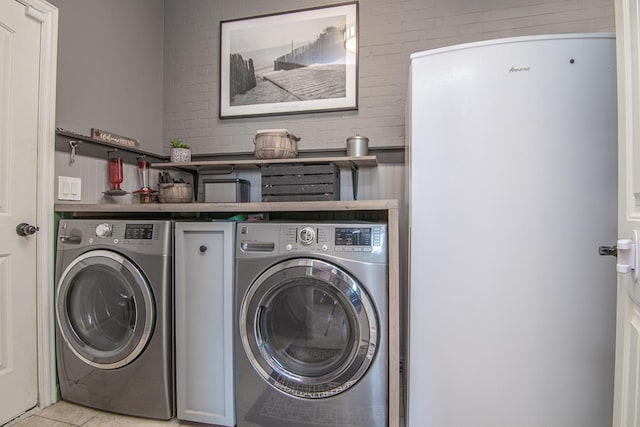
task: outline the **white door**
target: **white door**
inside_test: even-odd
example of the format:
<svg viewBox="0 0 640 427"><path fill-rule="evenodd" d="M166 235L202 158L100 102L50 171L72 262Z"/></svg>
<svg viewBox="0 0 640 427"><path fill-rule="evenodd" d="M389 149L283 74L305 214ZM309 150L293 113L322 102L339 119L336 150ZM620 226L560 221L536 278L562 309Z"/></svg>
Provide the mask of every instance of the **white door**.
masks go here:
<svg viewBox="0 0 640 427"><path fill-rule="evenodd" d="M20 223L36 224L37 159L41 22L25 14L25 6L15 1L1 1L0 6L0 237L0 334L0 395L2 399L0 406L0 425L37 405L38 395L37 373L36 240L35 236L19 236L16 232L16 226Z"/></svg>
<svg viewBox="0 0 640 427"><path fill-rule="evenodd" d="M635 241L635 234L640 235L640 45L639 37L640 27L639 17L639 0L615 0L616 23L618 82L619 150L619 190L618 239L631 239L626 242L619 240L617 261L618 281L616 347L616 361L613 426L617 427L638 426L640 422L640 283L638 279L638 265L633 268L640 252Z"/></svg>

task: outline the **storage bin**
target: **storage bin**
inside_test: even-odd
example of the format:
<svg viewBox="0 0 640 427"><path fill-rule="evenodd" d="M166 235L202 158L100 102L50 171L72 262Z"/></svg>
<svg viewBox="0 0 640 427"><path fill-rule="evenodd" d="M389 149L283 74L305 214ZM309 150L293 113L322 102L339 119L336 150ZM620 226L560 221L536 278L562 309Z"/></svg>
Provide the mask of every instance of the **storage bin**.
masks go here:
<svg viewBox="0 0 640 427"><path fill-rule="evenodd" d="M249 202L250 198L250 182L243 179L206 179L203 181L204 193L204 202L208 203Z"/></svg>
<svg viewBox="0 0 640 427"><path fill-rule="evenodd" d="M325 201L340 200L340 177L339 168L333 163L325 164L285 164L267 165L261 167L262 183L262 202L277 201Z"/></svg>
<svg viewBox="0 0 640 427"><path fill-rule="evenodd" d="M158 199L160 203L191 203L193 200L193 188L191 183L162 183L158 185L159 190Z"/></svg>

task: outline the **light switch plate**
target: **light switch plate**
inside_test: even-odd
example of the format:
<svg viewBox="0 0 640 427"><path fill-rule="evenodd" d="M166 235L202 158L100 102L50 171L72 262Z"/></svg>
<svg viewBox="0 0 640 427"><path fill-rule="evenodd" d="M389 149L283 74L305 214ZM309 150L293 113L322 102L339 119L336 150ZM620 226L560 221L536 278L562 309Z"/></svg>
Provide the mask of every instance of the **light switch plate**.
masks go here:
<svg viewBox="0 0 640 427"><path fill-rule="evenodd" d="M66 200L81 201L81 178L60 176L58 178L58 200Z"/></svg>

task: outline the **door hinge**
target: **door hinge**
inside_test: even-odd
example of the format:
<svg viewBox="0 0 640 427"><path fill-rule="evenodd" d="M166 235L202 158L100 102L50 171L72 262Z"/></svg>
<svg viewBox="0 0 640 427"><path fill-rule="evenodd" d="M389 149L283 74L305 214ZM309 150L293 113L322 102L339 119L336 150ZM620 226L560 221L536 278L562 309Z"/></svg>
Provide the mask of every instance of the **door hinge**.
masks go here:
<svg viewBox="0 0 640 427"><path fill-rule="evenodd" d="M30 4L25 0L15 0L25 6L25 14L30 17L40 22L41 23L45 22L47 14L37 9Z"/></svg>
<svg viewBox="0 0 640 427"><path fill-rule="evenodd" d="M618 259L616 265L616 272L624 274L632 272L630 271L635 271L637 267L636 262L636 253L637 249L636 244L632 239L619 239L616 246L617 254Z"/></svg>

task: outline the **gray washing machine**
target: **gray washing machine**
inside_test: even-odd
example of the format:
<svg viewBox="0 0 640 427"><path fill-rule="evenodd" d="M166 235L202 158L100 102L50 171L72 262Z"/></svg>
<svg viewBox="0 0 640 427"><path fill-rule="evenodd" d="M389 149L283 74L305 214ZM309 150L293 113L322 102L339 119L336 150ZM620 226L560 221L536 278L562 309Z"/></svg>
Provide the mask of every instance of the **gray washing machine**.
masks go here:
<svg viewBox="0 0 640 427"><path fill-rule="evenodd" d="M374 223L247 223L238 223L236 243L236 288L235 303L237 322L235 335L236 347L235 355L236 413L238 426L292 427L297 426L386 426L388 422L388 266L386 225Z"/></svg>
<svg viewBox="0 0 640 427"><path fill-rule="evenodd" d="M65 400L101 410L150 418L167 419L174 417L175 397L174 388L172 302L172 225L171 221L115 220L61 220L58 229L56 260L56 354L61 397Z"/></svg>

